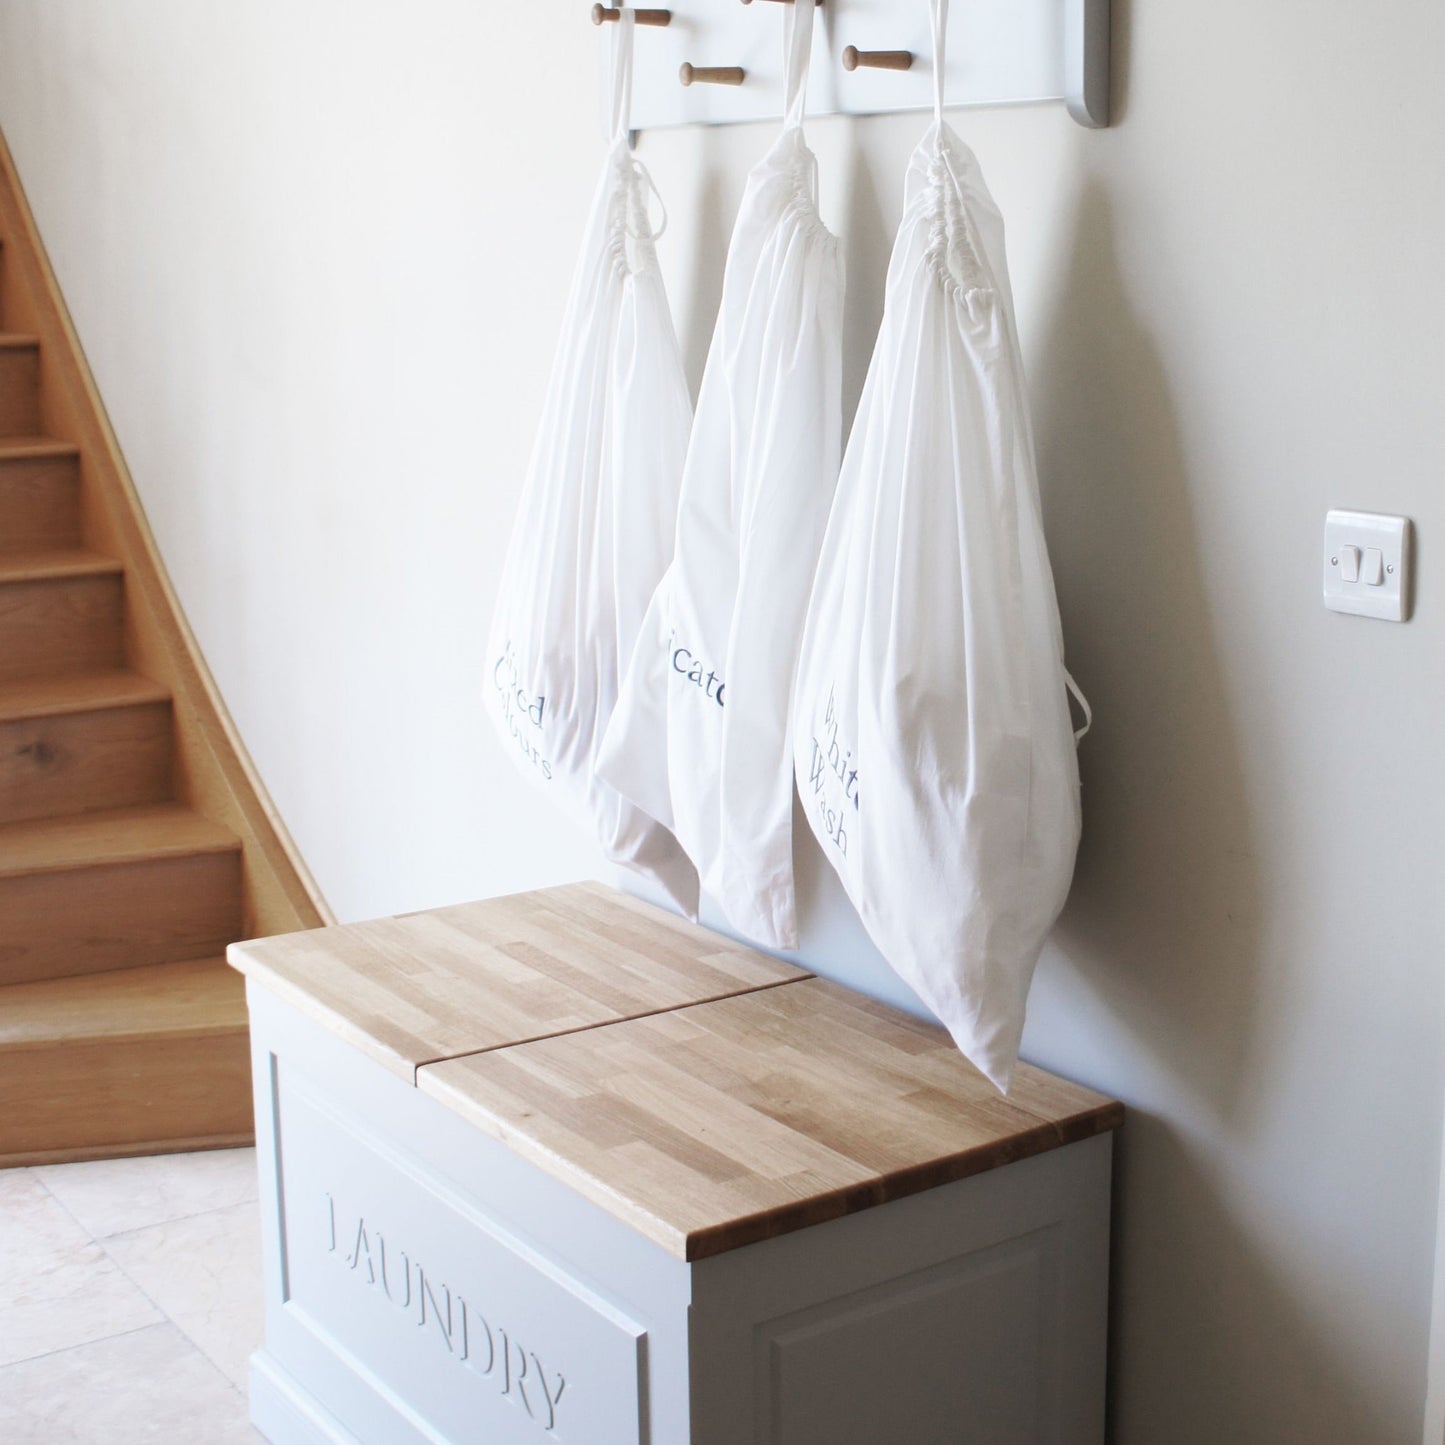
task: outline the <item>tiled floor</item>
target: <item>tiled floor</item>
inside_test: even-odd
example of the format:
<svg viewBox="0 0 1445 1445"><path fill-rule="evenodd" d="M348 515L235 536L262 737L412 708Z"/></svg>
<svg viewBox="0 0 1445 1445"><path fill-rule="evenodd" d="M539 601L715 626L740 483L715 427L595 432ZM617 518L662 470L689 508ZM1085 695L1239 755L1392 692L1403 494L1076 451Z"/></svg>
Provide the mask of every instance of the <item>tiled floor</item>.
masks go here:
<svg viewBox="0 0 1445 1445"><path fill-rule="evenodd" d="M0 1171L0 1443L17 1445L261 1445L262 1439L246 1422L246 1361L261 1337L261 1269L254 1150L232 1150Z"/></svg>

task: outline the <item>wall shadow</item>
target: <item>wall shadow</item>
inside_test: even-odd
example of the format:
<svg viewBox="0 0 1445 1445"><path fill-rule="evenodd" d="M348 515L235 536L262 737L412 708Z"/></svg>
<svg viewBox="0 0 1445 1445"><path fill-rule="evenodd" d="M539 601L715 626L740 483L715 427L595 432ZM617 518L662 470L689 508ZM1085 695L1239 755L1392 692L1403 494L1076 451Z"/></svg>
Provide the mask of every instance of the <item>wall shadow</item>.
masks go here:
<svg viewBox="0 0 1445 1445"><path fill-rule="evenodd" d="M1130 82L1132 71L1132 0L1112 0L1110 17L1109 125L1117 128L1126 121L1129 107Z"/></svg>
<svg viewBox="0 0 1445 1445"><path fill-rule="evenodd" d="M696 400L721 302L726 257L734 216L726 203L723 180L724 168L718 157L719 127L701 126L696 141L698 152L696 166L702 177L696 200L696 215L693 256L687 271L689 286L676 312L678 334L690 389Z"/></svg>
<svg viewBox="0 0 1445 1445"><path fill-rule="evenodd" d="M1236 719L1213 619L1193 499L1209 480L1191 474L1161 356L1133 303L1106 190L1086 178L1078 198L1067 266L1031 364L1041 487L1070 667L1095 709L1095 726L1080 748L1085 824L1073 889L1040 975L1046 1015L1054 987L1089 995L1116 1035L1127 1036L1131 1081L1164 1080L1171 1123L1135 1109L1118 1140L1109 1439L1135 1445L1297 1440L1318 1444L1397 1439L1401 1404L1382 1400L1367 1361L1342 1357L1311 1315L1319 1280L1287 1274L1284 1241L1252 1235L1228 1201L1234 1164L1254 1147L1276 1062L1263 1046L1289 1036L1284 1003L1291 995L1271 954L1271 871L1257 854L1257 830ZM1055 1011L1034 1040L1063 1037L1069 1021Z"/></svg>
<svg viewBox="0 0 1445 1445"><path fill-rule="evenodd" d="M1266 914L1254 853L1250 802L1210 615L1190 497L1191 488L1159 355L1134 311L1118 262L1108 199L1101 187L1088 183L1079 199L1069 270L1033 369L1040 480L1070 667L1095 708L1096 724L1080 749L1086 824L1070 900L1053 938L1057 948L1140 1044L1223 1121L1235 1120L1253 1091Z"/></svg>
<svg viewBox="0 0 1445 1445"><path fill-rule="evenodd" d="M1109 1441L1141 1445L1219 1445L1223 1442L1308 1442L1312 1445L1375 1445L1418 1440L1418 1431L1403 1424L1412 1402L1385 1398L1368 1362L1343 1350L1333 1312L1313 1312L1302 1298L1301 1280L1291 1280L1278 1264L1280 1249L1254 1236L1229 1206L1224 1179L1206 1169L1179 1133L1160 1120L1135 1111L1122 1131L1116 1165L1109 1389Z"/></svg>
<svg viewBox="0 0 1445 1445"><path fill-rule="evenodd" d="M847 199L842 233L847 280L843 329L842 415L846 442L868 370L883 313L885 277L894 239L894 230L888 223L875 176L858 133L859 120L849 117L845 132L849 164L846 183ZM902 175L893 178L901 189Z"/></svg>

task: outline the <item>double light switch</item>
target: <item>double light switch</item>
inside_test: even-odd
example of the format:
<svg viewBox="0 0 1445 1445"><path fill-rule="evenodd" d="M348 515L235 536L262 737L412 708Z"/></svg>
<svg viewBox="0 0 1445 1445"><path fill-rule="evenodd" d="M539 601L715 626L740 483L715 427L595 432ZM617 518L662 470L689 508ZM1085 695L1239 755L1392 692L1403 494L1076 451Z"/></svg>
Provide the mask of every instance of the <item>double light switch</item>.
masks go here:
<svg viewBox="0 0 1445 1445"><path fill-rule="evenodd" d="M1409 582L1409 520L1401 517L1333 509L1327 514L1324 541L1324 602L1328 609L1401 622L1408 616Z"/></svg>
<svg viewBox="0 0 1445 1445"><path fill-rule="evenodd" d="M1383 586L1385 578L1385 571L1382 547L1365 547L1362 558L1361 548L1353 544L1343 544L1338 548L1339 556L1338 563L1343 581L1349 583L1363 583L1368 586Z"/></svg>

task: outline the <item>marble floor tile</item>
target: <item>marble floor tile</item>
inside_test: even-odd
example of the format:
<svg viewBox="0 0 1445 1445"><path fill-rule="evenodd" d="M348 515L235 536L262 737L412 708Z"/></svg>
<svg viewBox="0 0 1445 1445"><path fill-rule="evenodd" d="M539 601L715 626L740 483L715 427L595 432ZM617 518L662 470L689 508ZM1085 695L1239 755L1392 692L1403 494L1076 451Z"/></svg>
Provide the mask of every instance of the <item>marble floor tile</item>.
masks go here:
<svg viewBox="0 0 1445 1445"><path fill-rule="evenodd" d="M253 1201L105 1238L104 1247L114 1261L238 1388L245 1389L249 1355L260 1345L264 1326L259 1208Z"/></svg>
<svg viewBox="0 0 1445 1445"><path fill-rule="evenodd" d="M263 1445L263 1439L248 1423L246 1401L225 1376L170 1323L163 1323L0 1368L0 1439L8 1445Z"/></svg>
<svg viewBox="0 0 1445 1445"><path fill-rule="evenodd" d="M248 1148L106 1160L37 1167L34 1172L90 1233L99 1238L257 1199L256 1152Z"/></svg>
<svg viewBox="0 0 1445 1445"><path fill-rule="evenodd" d="M48 1191L35 1170L0 1172L0 1365L6 1365L160 1322L160 1311ZM0 1440L10 1439L0 1430Z"/></svg>

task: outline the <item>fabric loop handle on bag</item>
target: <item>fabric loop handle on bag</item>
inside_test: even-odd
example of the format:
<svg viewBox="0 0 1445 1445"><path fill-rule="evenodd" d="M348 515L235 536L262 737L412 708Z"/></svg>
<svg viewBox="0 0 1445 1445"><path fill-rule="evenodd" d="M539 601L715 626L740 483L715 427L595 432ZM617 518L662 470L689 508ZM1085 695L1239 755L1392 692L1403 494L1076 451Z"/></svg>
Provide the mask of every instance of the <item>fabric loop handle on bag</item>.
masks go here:
<svg viewBox="0 0 1445 1445"><path fill-rule="evenodd" d="M959 194L963 194L963 187L954 169L944 135L945 76L946 78L948 0L930 0L930 17L933 52L934 111L939 153L945 168Z"/></svg>
<svg viewBox="0 0 1445 1445"><path fill-rule="evenodd" d="M632 100L634 67L635 11L629 7L619 7L619 18L615 28L613 46L613 72L610 96L610 141L615 145L626 144L631 129L630 120ZM632 158L631 163L635 172L645 183L657 201L663 216L656 230L634 231L630 225L626 229L634 239L656 241L665 232L668 220L665 204L657 187L650 174L640 161Z"/></svg>
<svg viewBox="0 0 1445 1445"><path fill-rule="evenodd" d="M942 125L945 94L946 51L946 40L948 9L948 0L930 0L930 14L933 55L934 110L936 123Z"/></svg>
<svg viewBox="0 0 1445 1445"><path fill-rule="evenodd" d="M804 117L815 8L814 3L795 3L785 7L784 34L785 69L785 123L788 127L801 125Z"/></svg>
<svg viewBox="0 0 1445 1445"><path fill-rule="evenodd" d="M615 142L624 139L629 132L632 97L634 39L635 33L635 13L631 8L623 7L619 9L619 19L615 28L613 51L613 76L610 99L611 126L609 139Z"/></svg>
<svg viewBox="0 0 1445 1445"><path fill-rule="evenodd" d="M948 0L930 0L930 16L933 56L935 134L938 155L960 201L964 194L964 187L955 169L945 134L944 112L947 41ZM978 248L968 222L965 208L958 212L966 264L976 279L980 271ZM975 279L974 286L983 284Z"/></svg>

